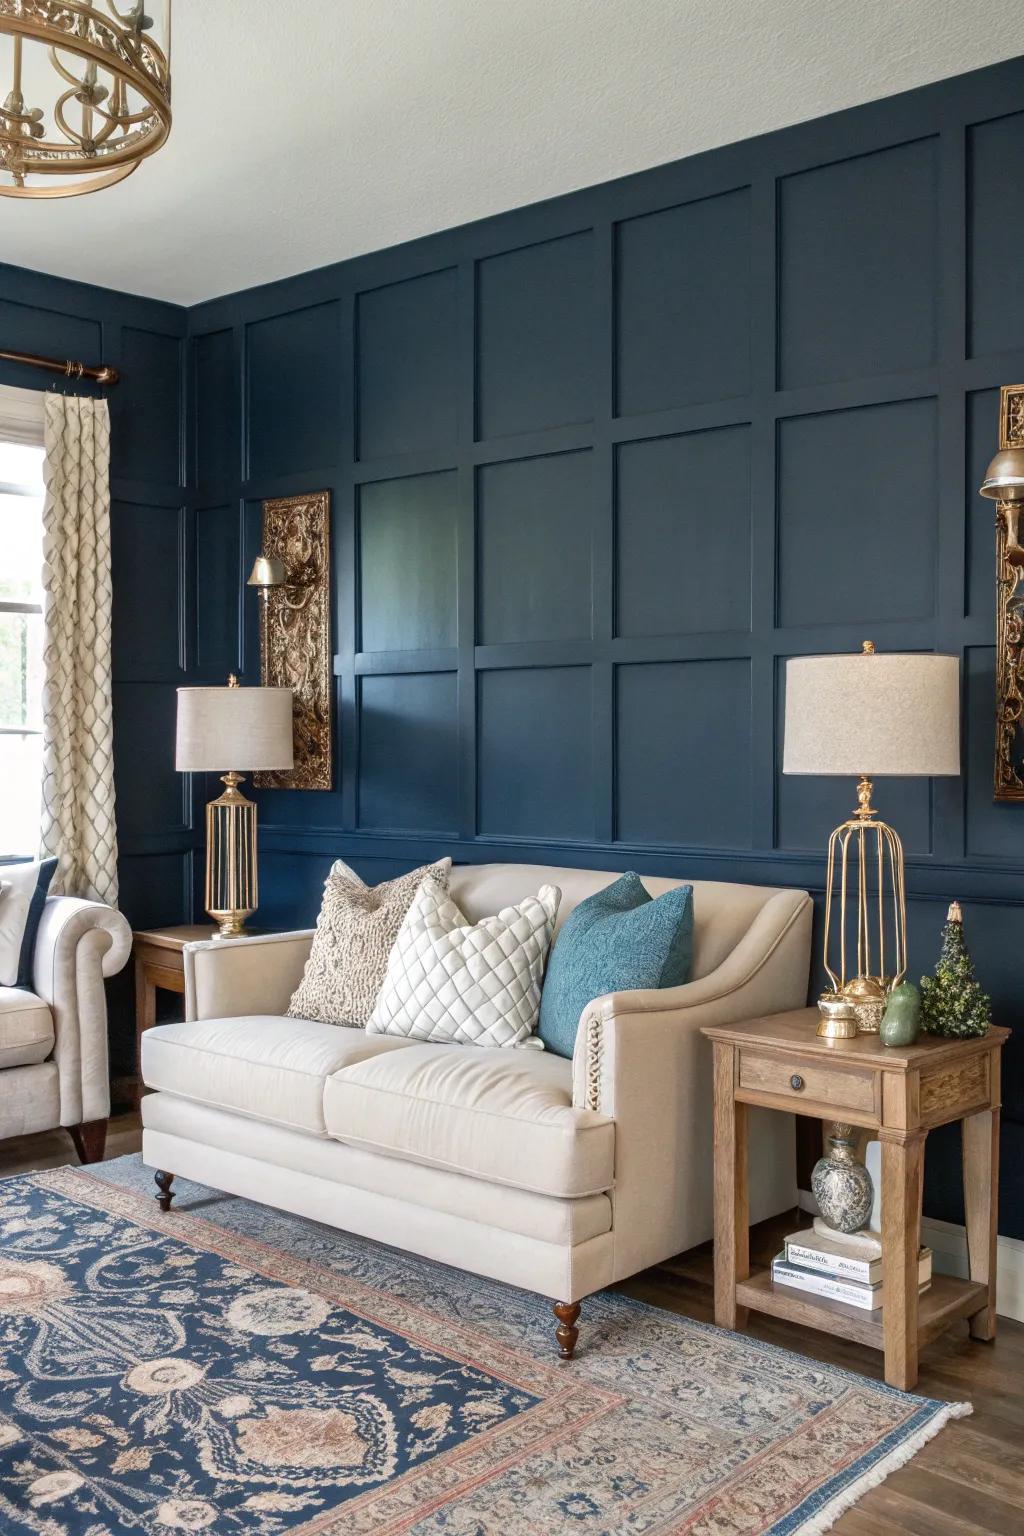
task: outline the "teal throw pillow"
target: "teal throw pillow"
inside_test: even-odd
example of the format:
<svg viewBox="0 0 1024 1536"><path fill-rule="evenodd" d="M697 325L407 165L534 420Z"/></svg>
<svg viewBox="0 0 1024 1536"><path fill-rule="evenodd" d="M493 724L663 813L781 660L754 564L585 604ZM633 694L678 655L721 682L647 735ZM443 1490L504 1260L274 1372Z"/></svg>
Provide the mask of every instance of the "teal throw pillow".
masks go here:
<svg viewBox="0 0 1024 1536"><path fill-rule="evenodd" d="M693 941L693 886L683 885L652 899L638 875L632 871L579 904L565 922L551 953L543 986L538 1034L547 1050L564 1057L572 1057L581 1013L590 1001L608 992L676 986L689 980Z"/></svg>

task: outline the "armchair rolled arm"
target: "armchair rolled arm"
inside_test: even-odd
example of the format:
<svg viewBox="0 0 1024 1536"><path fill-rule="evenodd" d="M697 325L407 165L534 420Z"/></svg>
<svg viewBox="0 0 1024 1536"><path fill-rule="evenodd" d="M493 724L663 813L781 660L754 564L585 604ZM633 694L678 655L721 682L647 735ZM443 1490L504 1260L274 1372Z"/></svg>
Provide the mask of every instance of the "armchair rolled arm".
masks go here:
<svg viewBox="0 0 1024 1536"><path fill-rule="evenodd" d="M49 1005L54 1022L55 1040L54 1058L58 1068L62 1125L71 1126L109 1116L107 1013L104 979L119 973L129 958L132 941L131 927L123 915L105 904L59 895L45 900L34 949L33 986L37 994Z"/></svg>
<svg viewBox="0 0 1024 1536"><path fill-rule="evenodd" d="M277 934L244 936L234 939L199 941L184 946L185 1013L186 1021L246 1015L284 1015L308 960L314 929L309 929Z"/></svg>

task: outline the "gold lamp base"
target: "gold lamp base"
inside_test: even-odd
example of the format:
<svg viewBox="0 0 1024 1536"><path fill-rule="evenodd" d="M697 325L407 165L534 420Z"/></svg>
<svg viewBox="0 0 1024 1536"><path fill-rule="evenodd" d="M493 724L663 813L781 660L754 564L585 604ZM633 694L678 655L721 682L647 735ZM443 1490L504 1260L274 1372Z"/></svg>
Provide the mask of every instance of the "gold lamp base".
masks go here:
<svg viewBox="0 0 1024 1536"><path fill-rule="evenodd" d="M245 780L238 773L228 772L221 778L226 787L223 794L208 804L206 810L206 829L207 835L205 905L208 914L218 926L215 940L244 936L246 919L256 910L258 903L258 886L256 840L256 805L239 792L238 785Z"/></svg>

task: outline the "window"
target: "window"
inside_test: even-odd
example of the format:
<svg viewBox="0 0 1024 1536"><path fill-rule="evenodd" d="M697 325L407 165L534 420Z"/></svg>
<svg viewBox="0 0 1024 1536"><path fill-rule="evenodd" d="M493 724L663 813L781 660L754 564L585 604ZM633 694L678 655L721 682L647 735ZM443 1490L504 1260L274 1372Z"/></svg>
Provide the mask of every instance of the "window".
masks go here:
<svg viewBox="0 0 1024 1536"><path fill-rule="evenodd" d="M42 763L42 571L43 447L5 438L3 422L0 417L0 857L37 854L39 840Z"/></svg>

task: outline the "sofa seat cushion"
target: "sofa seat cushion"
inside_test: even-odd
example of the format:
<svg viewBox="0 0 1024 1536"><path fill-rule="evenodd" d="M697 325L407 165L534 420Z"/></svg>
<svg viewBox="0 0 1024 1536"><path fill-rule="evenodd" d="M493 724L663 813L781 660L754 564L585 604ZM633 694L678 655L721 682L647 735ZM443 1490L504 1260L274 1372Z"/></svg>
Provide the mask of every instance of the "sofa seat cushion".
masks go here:
<svg viewBox="0 0 1024 1536"><path fill-rule="evenodd" d="M142 1037L142 1075L146 1085L181 1097L316 1134L326 1135L323 1107L324 1084L333 1072L371 1056L409 1050L408 1043L313 1021L274 1016L248 1015L159 1026L147 1030Z"/></svg>
<svg viewBox="0 0 1024 1536"><path fill-rule="evenodd" d="M45 1061L54 1049L55 1039L52 1016L49 1008L43 1000L26 988L0 987L0 1070L12 1067L34 1065Z"/></svg>
<svg viewBox="0 0 1024 1536"><path fill-rule="evenodd" d="M419 1044L393 1054L372 1056L333 1072L324 1093L324 1115L328 1133L346 1143L521 1189L564 1198L604 1192L614 1184L614 1123L606 1116L572 1107L572 1067L569 1061L541 1052Z"/></svg>

